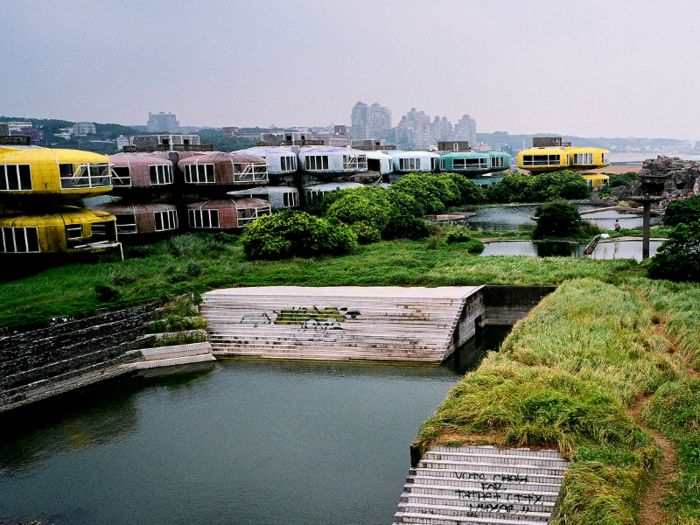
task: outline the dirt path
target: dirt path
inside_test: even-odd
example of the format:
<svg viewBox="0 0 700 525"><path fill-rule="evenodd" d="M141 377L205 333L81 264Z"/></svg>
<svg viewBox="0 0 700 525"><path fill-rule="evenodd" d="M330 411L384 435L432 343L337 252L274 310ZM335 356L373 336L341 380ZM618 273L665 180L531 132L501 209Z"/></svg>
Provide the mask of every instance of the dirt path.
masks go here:
<svg viewBox="0 0 700 525"><path fill-rule="evenodd" d="M639 517L639 525L663 525L668 522L668 517L662 510L661 504L665 492L669 490L674 479L676 460L675 446L662 433L645 425L641 412L651 396L647 396L638 400L627 412L640 427L650 434L660 448L663 456L659 473L648 488L641 502Z"/></svg>
<svg viewBox="0 0 700 525"><path fill-rule="evenodd" d="M665 525L668 521L668 517L663 511L661 504L665 493L670 490L674 478L677 458L675 448L671 441L659 431L648 426L642 416L642 410L652 396L648 395L641 398L628 410L628 414L640 427L651 435L662 452L662 459L660 471L647 490L640 504L639 525ZM665 332L666 321L661 316L655 331L657 336L665 340L669 354L674 354L678 351L676 344ZM637 296L648 306L654 310L648 300L641 293L636 292ZM696 373L684 362L686 371L691 374Z"/></svg>

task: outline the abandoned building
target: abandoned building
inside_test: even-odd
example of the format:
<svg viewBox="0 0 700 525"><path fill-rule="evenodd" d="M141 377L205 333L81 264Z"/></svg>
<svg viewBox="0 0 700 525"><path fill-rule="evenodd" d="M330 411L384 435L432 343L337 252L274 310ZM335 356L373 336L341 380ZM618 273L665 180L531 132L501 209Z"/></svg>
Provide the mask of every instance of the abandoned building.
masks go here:
<svg viewBox="0 0 700 525"><path fill-rule="evenodd" d="M110 156L110 160L113 165L112 172L112 180L116 195L120 194L122 189L141 188L149 188L165 186L169 186L174 183L173 166L171 161L156 154L142 153L122 153Z"/></svg>
<svg viewBox="0 0 700 525"><path fill-rule="evenodd" d="M563 142L561 137L533 137L533 148L522 151L518 154L518 166L535 174L555 171L565 169L576 171L582 171L598 169L609 165L609 150L590 147L572 147L571 143Z"/></svg>
<svg viewBox="0 0 700 525"><path fill-rule="evenodd" d="M93 206L89 209L110 213L115 217L117 230L120 239L127 243L138 235L140 241L145 235L153 241L179 230L179 221L176 207L170 204L154 203L138 204L118 202L113 202Z"/></svg>
<svg viewBox="0 0 700 525"><path fill-rule="evenodd" d="M188 221L189 227L193 230L208 230L212 229L223 230L235 230L244 228L257 218L271 214L271 207L269 201L256 198L249 197L236 199L217 199L187 205Z"/></svg>
<svg viewBox="0 0 700 525"><path fill-rule="evenodd" d="M259 187L243 190L239 190L228 192L229 195L235 198L252 198L261 199L268 202L273 209L284 209L295 208L299 206L299 192L297 188L289 186L273 186L267 185Z"/></svg>
<svg viewBox="0 0 700 525"><path fill-rule="evenodd" d="M215 151L215 152L192 155L182 158L178 162L178 166L184 174L185 184L208 186L241 186L264 185L268 183L268 166L265 160L260 157L235 153L229 154Z"/></svg>
<svg viewBox="0 0 700 525"><path fill-rule="evenodd" d="M328 177L346 174L351 174L365 172L368 170L366 152L344 147L318 146L302 147L298 154L300 169L309 174L315 176Z"/></svg>

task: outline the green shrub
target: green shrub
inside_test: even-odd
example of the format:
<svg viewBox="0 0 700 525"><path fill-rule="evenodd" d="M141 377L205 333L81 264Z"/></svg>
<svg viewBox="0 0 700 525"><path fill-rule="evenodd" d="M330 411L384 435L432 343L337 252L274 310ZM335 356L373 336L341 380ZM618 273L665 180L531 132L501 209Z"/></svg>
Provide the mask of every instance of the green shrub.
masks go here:
<svg viewBox="0 0 700 525"><path fill-rule="evenodd" d="M316 217L302 211L288 210L279 214L259 218L254 221L245 229L241 239L245 254L252 259L280 259L294 257L312 257L324 254L341 254L353 251L357 246L357 237L348 226L340 222L332 223L325 219Z"/></svg>
<svg viewBox="0 0 700 525"><path fill-rule="evenodd" d="M621 174L606 173L604 174L609 176L609 187L613 188L621 186L627 186L637 178L637 172L626 172Z"/></svg>
<svg viewBox="0 0 700 525"><path fill-rule="evenodd" d="M538 206L535 213L538 218L537 223L532 235L533 239L541 239L549 237L567 237L578 236L582 234L584 230L584 222L581 218L578 210L575 205L562 200L558 200Z"/></svg>
<svg viewBox="0 0 700 525"><path fill-rule="evenodd" d="M700 222L695 222L688 224L678 224L670 234L669 240L663 243L648 265L648 276L653 279L666 279L674 281L681 281L700 282Z"/></svg>
<svg viewBox="0 0 700 525"><path fill-rule="evenodd" d="M200 264L195 261L189 261L185 268L185 273L188 277L195 278L202 274L202 268L201 264Z"/></svg>
<svg viewBox="0 0 700 525"><path fill-rule="evenodd" d="M502 180L486 190L486 196L490 202L504 203L515 202L544 202L559 199L585 199L590 198L591 190L588 186L586 181L581 174L568 170L555 171L557 172L528 175L518 173L506 175Z"/></svg>
<svg viewBox="0 0 700 525"><path fill-rule="evenodd" d="M393 191L407 194L414 198L418 205L423 209L424 213L431 214L441 213L449 206L459 204L461 196L460 191L456 183L450 178L434 174L422 173L412 173L404 176L396 183L392 187Z"/></svg>
<svg viewBox="0 0 700 525"><path fill-rule="evenodd" d="M692 222L700 221L700 195L671 201L667 206L663 218L663 224L667 226L675 226L681 224L688 224Z"/></svg>
<svg viewBox="0 0 700 525"><path fill-rule="evenodd" d="M466 242L470 240L469 234L465 231L461 230L454 230L448 232L445 239L447 244L462 243Z"/></svg>
<svg viewBox="0 0 700 525"><path fill-rule="evenodd" d="M361 222L374 229L379 233L386 227L390 218L392 206L383 189L371 187L363 187L348 190L329 207L326 213L326 218L335 218L344 223L351 224Z"/></svg>
<svg viewBox="0 0 700 525"><path fill-rule="evenodd" d="M458 205L479 204L485 201L485 196L482 188L471 180L460 174L454 173L442 173L438 177L454 182L458 189L459 193L459 202L455 203Z"/></svg>
<svg viewBox="0 0 700 525"><path fill-rule="evenodd" d="M463 244L468 253L473 254L480 254L484 251L485 247L484 243L477 239L472 239Z"/></svg>
<svg viewBox="0 0 700 525"><path fill-rule="evenodd" d="M377 242L381 240L381 232L370 224L364 221L354 222L350 227L355 234L356 234L359 244L369 244Z"/></svg>
<svg viewBox="0 0 700 525"><path fill-rule="evenodd" d="M406 239L416 240L424 238L431 234L431 224L421 218L406 214L407 215L395 215L390 218L389 222L382 233L382 238L386 240L399 239L401 238Z"/></svg>

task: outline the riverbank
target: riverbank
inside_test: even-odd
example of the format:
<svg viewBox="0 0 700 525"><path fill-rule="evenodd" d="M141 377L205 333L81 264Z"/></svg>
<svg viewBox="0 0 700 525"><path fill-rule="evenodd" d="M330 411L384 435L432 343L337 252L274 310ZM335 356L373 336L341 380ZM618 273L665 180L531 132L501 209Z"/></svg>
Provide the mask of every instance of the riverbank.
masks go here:
<svg viewBox="0 0 700 525"><path fill-rule="evenodd" d="M697 458L700 415L700 338L696 329L700 316L700 286L671 284L634 277L611 283L590 279L569 281L541 302L522 323L516 325L498 353L491 353L476 371L469 372L422 428L414 447L422 451L435 444L554 447L571 460L559 504L559 513L553 524L634 524L641 512L650 520L642 523L690 523L700 518L697 485L700 475Z"/></svg>

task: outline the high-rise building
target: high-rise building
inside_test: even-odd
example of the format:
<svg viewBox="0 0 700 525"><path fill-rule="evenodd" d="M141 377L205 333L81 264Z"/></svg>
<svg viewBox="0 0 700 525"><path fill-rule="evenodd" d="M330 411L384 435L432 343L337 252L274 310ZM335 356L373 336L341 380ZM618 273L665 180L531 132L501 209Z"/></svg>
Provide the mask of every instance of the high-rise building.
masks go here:
<svg viewBox="0 0 700 525"><path fill-rule="evenodd" d="M155 132L178 133L180 130L180 126L174 114L167 114L163 112L155 114L149 112L149 119L147 123L147 132Z"/></svg>
<svg viewBox="0 0 700 525"><path fill-rule="evenodd" d="M470 145L476 145L477 140L476 133L476 121L468 115L464 115L454 127L454 132L452 140L461 141L469 141Z"/></svg>
<svg viewBox="0 0 700 525"><path fill-rule="evenodd" d="M350 134L351 138L357 140L379 138L385 138L392 127L391 118L391 111L387 108L375 103L370 106L359 101L353 108L351 116L351 130Z"/></svg>

